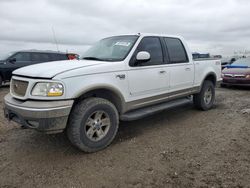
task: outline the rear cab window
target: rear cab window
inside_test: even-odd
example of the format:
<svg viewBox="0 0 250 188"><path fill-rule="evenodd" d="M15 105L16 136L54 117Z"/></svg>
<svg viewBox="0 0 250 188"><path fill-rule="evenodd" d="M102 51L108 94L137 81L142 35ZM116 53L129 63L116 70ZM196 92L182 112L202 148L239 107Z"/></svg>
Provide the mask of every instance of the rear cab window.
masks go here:
<svg viewBox="0 0 250 188"><path fill-rule="evenodd" d="M189 61L186 50L183 44L180 39L176 38L172 38L164 37L164 40L166 47L167 52L166 52L168 55L170 64L171 63L188 63Z"/></svg>

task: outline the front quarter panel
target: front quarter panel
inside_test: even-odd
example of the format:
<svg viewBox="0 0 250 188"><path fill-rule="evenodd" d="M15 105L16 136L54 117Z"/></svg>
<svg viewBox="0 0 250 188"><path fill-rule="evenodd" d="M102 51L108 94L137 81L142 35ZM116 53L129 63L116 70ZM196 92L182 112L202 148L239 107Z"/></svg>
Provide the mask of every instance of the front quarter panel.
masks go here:
<svg viewBox="0 0 250 188"><path fill-rule="evenodd" d="M72 77L64 79L64 83L67 85L67 89L65 94L67 99L77 98L89 91L97 89L108 89L113 91L121 97L122 97L124 101L128 98L128 89L127 82L126 77L127 79L127 73L124 71L117 71L119 72L100 73L102 74L85 75L76 77ZM121 79L118 75L124 75L126 79Z"/></svg>
<svg viewBox="0 0 250 188"><path fill-rule="evenodd" d="M65 95L66 99L77 98L83 94L91 90L98 89L109 89L118 93L122 96L124 100L127 100L129 96L127 80L127 72L125 66L125 62L123 61L121 62L108 62L104 64L100 65L96 67L86 67L82 69L78 69L61 74L54 78L57 79L63 80L66 86Z"/></svg>

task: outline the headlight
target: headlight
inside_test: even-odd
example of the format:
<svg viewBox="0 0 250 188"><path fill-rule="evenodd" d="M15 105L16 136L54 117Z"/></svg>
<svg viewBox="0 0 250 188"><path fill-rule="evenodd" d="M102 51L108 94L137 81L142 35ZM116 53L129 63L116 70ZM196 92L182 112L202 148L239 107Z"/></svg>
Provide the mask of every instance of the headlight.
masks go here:
<svg viewBox="0 0 250 188"><path fill-rule="evenodd" d="M54 97L58 96L62 96L64 91L63 85L61 83L49 82L47 83L43 82L39 82L41 83L37 83L33 89L32 88L32 92L31 95L36 96L47 96L51 97L56 96Z"/></svg>
<svg viewBox="0 0 250 188"><path fill-rule="evenodd" d="M250 75L246 75L246 78L249 79L250 79Z"/></svg>

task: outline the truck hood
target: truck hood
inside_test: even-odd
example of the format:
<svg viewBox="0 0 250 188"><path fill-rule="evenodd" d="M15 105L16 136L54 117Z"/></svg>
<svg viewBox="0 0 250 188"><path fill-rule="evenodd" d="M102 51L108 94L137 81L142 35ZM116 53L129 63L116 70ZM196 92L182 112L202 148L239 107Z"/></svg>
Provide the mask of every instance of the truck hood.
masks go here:
<svg viewBox="0 0 250 188"><path fill-rule="evenodd" d="M67 60L65 61L57 61L45 63L42 63L28 66L18 69L13 72L13 75L17 75L30 77L43 78L51 78L62 73L76 69L81 68L93 66L96 66L105 62L85 60Z"/></svg>
<svg viewBox="0 0 250 188"><path fill-rule="evenodd" d="M223 69L222 73L225 74L250 74L250 68L227 68Z"/></svg>

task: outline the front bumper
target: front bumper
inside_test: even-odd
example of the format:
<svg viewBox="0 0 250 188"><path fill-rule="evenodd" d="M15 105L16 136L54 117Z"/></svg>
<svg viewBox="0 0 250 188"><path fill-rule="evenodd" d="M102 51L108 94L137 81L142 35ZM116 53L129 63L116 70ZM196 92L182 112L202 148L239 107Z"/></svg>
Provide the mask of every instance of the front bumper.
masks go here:
<svg viewBox="0 0 250 188"><path fill-rule="evenodd" d="M49 133L53 133L62 132L66 127L69 115L74 102L73 100L57 101L34 101L30 100L26 101L21 101L14 98L9 94L4 97L4 113L5 117L23 126L45 132Z"/></svg>
<svg viewBox="0 0 250 188"><path fill-rule="evenodd" d="M222 84L226 85L239 86L250 86L250 81L249 79L237 78L223 78L223 80Z"/></svg>

